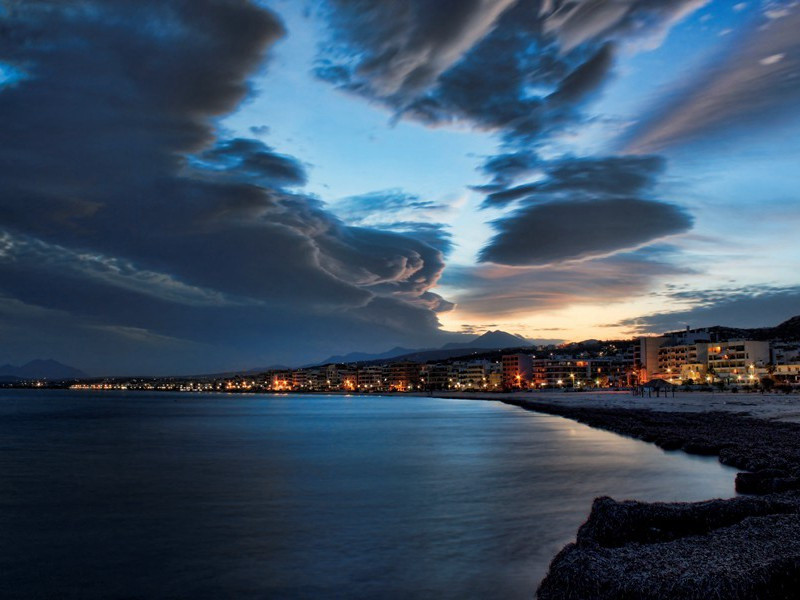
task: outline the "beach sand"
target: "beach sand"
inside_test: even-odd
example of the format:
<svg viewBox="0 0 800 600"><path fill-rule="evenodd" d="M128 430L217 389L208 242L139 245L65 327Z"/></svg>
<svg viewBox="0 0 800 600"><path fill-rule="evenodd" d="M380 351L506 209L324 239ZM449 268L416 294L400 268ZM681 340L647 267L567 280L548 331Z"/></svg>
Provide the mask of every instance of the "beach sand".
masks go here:
<svg viewBox="0 0 800 600"><path fill-rule="evenodd" d="M527 401L569 407L631 409L647 409L662 412L715 412L746 413L756 418L789 422L800 422L800 394L769 393L765 394L749 392L691 392L677 390L675 394L647 397L635 396L629 391L588 391L584 392L548 391L501 393L460 392L446 391L434 392L433 396L452 398L466 398L496 400L512 400L523 405Z"/></svg>

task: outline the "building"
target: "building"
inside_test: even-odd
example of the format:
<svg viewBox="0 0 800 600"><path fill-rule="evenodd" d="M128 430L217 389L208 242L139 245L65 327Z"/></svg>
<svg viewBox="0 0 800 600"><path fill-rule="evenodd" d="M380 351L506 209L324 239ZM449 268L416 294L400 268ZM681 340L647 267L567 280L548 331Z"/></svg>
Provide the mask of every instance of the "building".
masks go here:
<svg viewBox="0 0 800 600"><path fill-rule="evenodd" d="M493 362L489 364L487 371L487 389L492 390L500 390L503 386L503 381L502 364L498 362Z"/></svg>
<svg viewBox="0 0 800 600"><path fill-rule="evenodd" d="M776 365L771 370L773 371L770 376L775 382L781 384L796 385L800 384L800 362L791 363Z"/></svg>
<svg viewBox="0 0 800 600"><path fill-rule="evenodd" d="M657 371L654 376L665 380L671 383L679 383L690 380L695 381L705 380L706 376L709 344L701 342L690 344L669 344L661 346L657 352Z"/></svg>
<svg viewBox="0 0 800 600"><path fill-rule="evenodd" d="M680 331L668 333L661 336L645 337L640 337L633 350L633 369L637 382L631 382L642 384L654 378L662 378L668 380L671 375L675 379L682 366L691 362L699 362L691 358L692 353L703 352L700 348L701 344L709 342L713 336L707 329L691 330L687 327L686 331Z"/></svg>
<svg viewBox="0 0 800 600"><path fill-rule="evenodd" d="M420 379L421 365L417 363L408 361L402 361L388 364L388 375L386 385L387 389L393 391L412 391L419 387Z"/></svg>
<svg viewBox="0 0 800 600"><path fill-rule="evenodd" d="M627 356L623 354L618 355L593 358L588 361L589 375L589 384L598 387L616 387L629 385L629 378L632 368L632 354Z"/></svg>
<svg viewBox="0 0 800 600"><path fill-rule="evenodd" d="M783 364L796 363L800 362L800 343L796 342L774 342L771 346L771 355L770 362L773 364Z"/></svg>
<svg viewBox="0 0 800 600"><path fill-rule="evenodd" d="M489 362L485 360L473 361L463 364L459 370L459 375L458 380L461 388L470 389L486 389L488 386L487 374Z"/></svg>
<svg viewBox="0 0 800 600"><path fill-rule="evenodd" d="M360 390L367 391L382 391L384 387L383 384L383 367L380 365L368 365L359 368L357 374L357 386Z"/></svg>
<svg viewBox="0 0 800 600"><path fill-rule="evenodd" d="M770 360L770 347L769 342L761 341L735 340L716 342L708 345L708 374L712 380L721 381L727 384L738 384L742 385L755 382L756 376L756 368L765 366Z"/></svg>
<svg viewBox="0 0 800 600"><path fill-rule="evenodd" d="M308 382L308 372L303 369L299 369L292 371L292 386L294 389L303 390L308 389L309 385Z"/></svg>
<svg viewBox="0 0 800 600"><path fill-rule="evenodd" d="M517 353L517 354L502 355L502 365L503 387L511 389L528 387L532 377L532 357L528 354Z"/></svg>
<svg viewBox="0 0 800 600"><path fill-rule="evenodd" d="M347 391L355 391L358 386L358 374L357 369L351 366L344 365L338 369L339 381L339 389Z"/></svg>
<svg viewBox="0 0 800 600"><path fill-rule="evenodd" d="M536 359L532 360L532 385L537 388L582 387L589 387L592 383L590 365L589 360L577 360L567 357L556 357L558 358Z"/></svg>
<svg viewBox="0 0 800 600"><path fill-rule="evenodd" d="M658 372L658 352L661 347L668 343L668 338L664 336L656 337L640 337L638 341L634 346L633 357L633 368L638 383L642 384L657 376Z"/></svg>
<svg viewBox="0 0 800 600"><path fill-rule="evenodd" d="M420 382L424 388L432 390L440 390L449 389L451 377L451 366L446 364L433 363L422 366L420 373Z"/></svg>
<svg viewBox="0 0 800 600"><path fill-rule="evenodd" d="M292 389L293 381L292 372L288 370L280 370L272 372L270 384L271 389L275 391L287 391Z"/></svg>

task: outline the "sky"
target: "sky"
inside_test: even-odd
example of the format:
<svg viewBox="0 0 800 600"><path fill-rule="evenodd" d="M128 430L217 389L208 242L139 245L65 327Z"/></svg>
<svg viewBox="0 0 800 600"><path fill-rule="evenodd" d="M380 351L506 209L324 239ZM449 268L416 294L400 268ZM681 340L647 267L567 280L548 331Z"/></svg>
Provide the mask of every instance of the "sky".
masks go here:
<svg viewBox="0 0 800 600"><path fill-rule="evenodd" d="M691 326L766 326L800 313L800 209L797 168L800 146L800 4L795 0L319 0L4 0L0 13L0 365L50 357L96 375L200 373L308 363L351 351L382 352L396 346L427 349L497 328L540 341L624 338Z"/></svg>

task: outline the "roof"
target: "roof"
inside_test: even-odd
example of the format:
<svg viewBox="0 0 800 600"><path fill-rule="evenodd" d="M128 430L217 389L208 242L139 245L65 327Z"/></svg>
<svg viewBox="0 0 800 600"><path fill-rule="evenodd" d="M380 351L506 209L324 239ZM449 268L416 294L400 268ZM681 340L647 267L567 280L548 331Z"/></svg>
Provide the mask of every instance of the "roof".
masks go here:
<svg viewBox="0 0 800 600"><path fill-rule="evenodd" d="M648 388L658 389L671 388L675 385L663 379L656 378L649 381L642 386Z"/></svg>

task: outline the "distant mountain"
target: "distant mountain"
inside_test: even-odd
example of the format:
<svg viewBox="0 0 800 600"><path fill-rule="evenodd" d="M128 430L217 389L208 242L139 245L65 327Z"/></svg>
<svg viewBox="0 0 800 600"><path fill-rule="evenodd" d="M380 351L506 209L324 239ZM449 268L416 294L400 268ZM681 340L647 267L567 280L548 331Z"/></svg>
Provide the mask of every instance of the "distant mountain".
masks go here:
<svg viewBox="0 0 800 600"><path fill-rule="evenodd" d="M253 375L262 373L266 371L270 371L289 370L290 368L289 366L282 364L274 364L264 368L255 368L249 369L243 372L226 373L223 375L237 375L235 374Z"/></svg>
<svg viewBox="0 0 800 600"><path fill-rule="evenodd" d="M530 341L521 336L504 332L500 330L489 331L468 342L454 343L449 343L442 346L442 350L466 348L497 349L519 347L532 345Z"/></svg>
<svg viewBox="0 0 800 600"><path fill-rule="evenodd" d="M80 370L51 359L46 360L36 359L18 367L10 364L0 366L0 378L7 381L12 380L41 379L58 380L77 379L86 378L87 374Z"/></svg>
<svg viewBox="0 0 800 600"><path fill-rule="evenodd" d="M518 348L532 345L530 341L520 336L507 333L499 330L487 332L468 342L448 343L439 348L427 349L412 349L397 347L382 353L375 354L355 352L344 355L331 356L324 361L307 365L311 366L335 363L376 362L384 360L406 360L420 362L435 360L442 360L470 353L470 351L495 350L506 348Z"/></svg>
<svg viewBox="0 0 800 600"><path fill-rule="evenodd" d="M353 352L343 355L335 355L330 357L321 363L314 363L305 366L311 366L319 364L335 364L361 362L375 360L388 359L420 351L418 350L400 347L399 346L382 353L374 354L358 352Z"/></svg>

